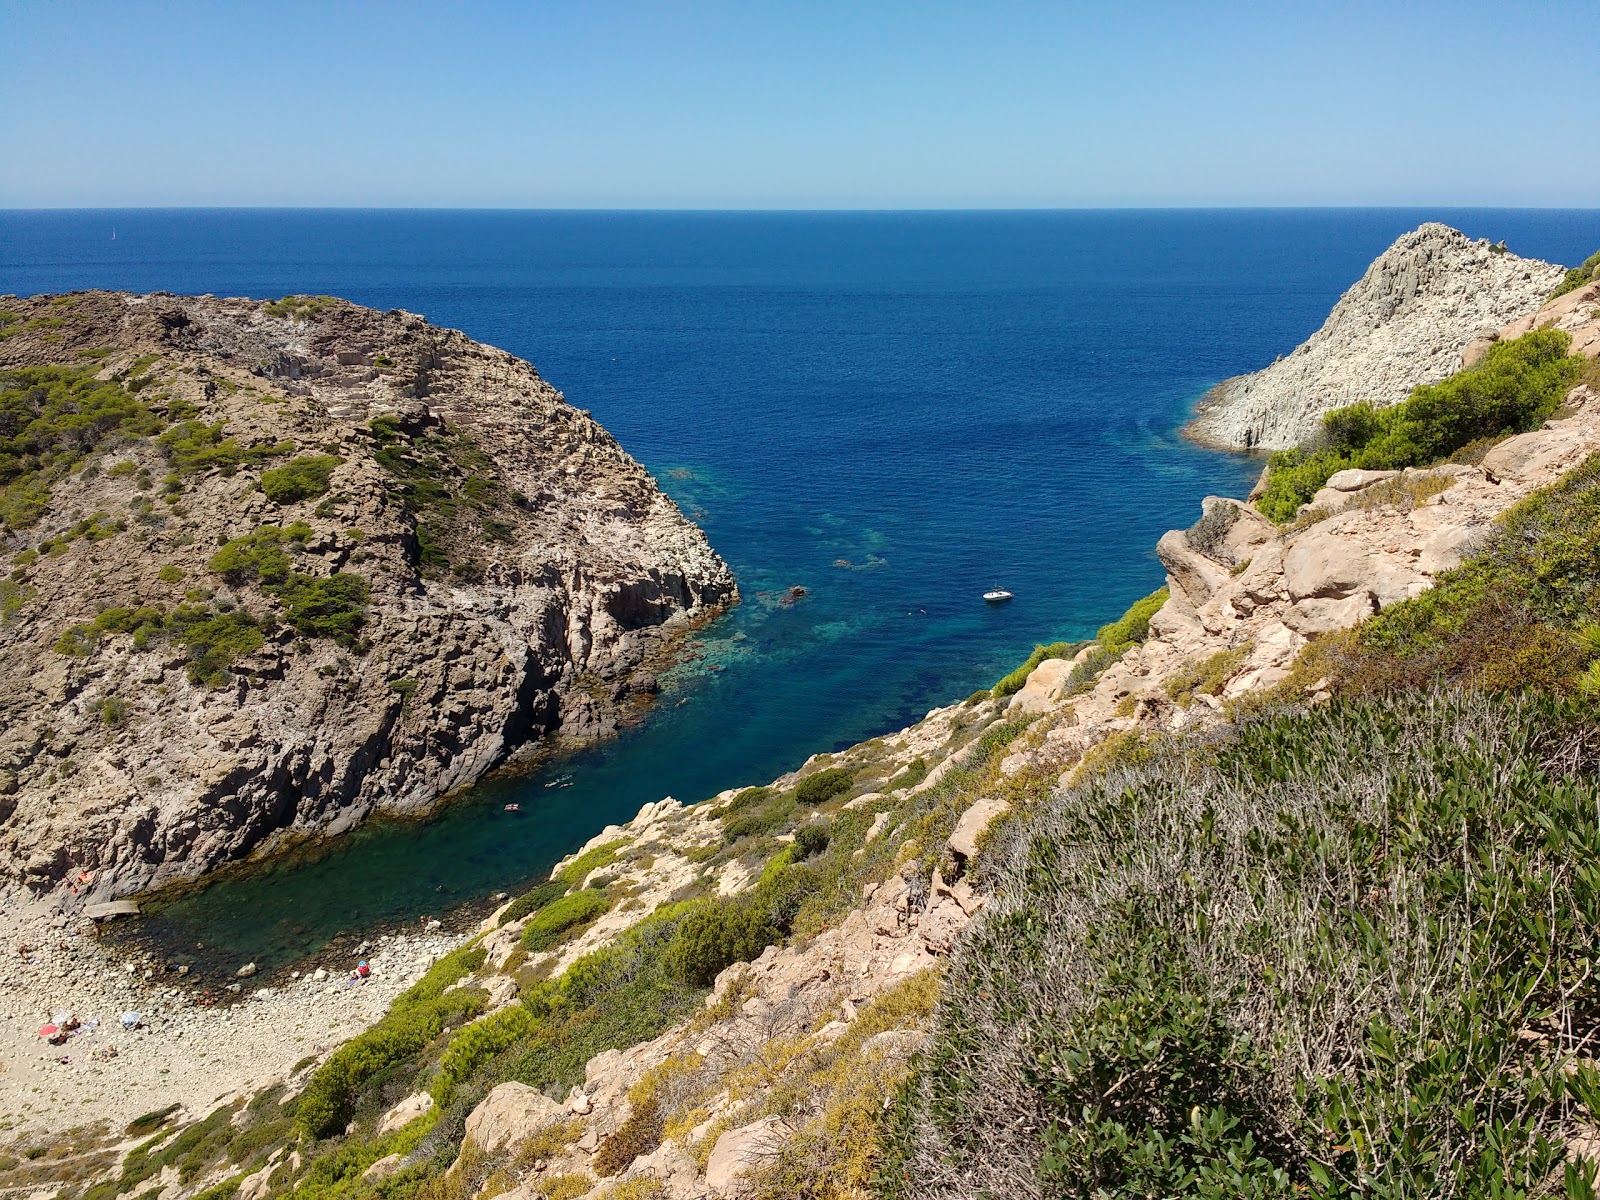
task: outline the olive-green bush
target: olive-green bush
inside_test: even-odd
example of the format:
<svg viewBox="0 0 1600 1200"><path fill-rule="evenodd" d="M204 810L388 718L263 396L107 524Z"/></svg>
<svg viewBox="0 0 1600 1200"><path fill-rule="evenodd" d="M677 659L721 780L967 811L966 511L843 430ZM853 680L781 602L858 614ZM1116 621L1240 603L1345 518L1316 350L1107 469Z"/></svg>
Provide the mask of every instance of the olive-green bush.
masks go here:
<svg viewBox="0 0 1600 1200"><path fill-rule="evenodd" d="M1320 436L1304 446L1271 455L1266 489L1256 503L1263 514L1280 523L1290 521L1335 472L1348 468L1397 469L1433 463L1472 443L1535 428L1555 412L1583 369L1583 360L1567 355L1571 337L1561 330L1537 330L1491 347L1480 361L1437 384L1418 386L1407 399L1387 409L1360 402L1325 415Z"/></svg>
<svg viewBox="0 0 1600 1200"><path fill-rule="evenodd" d="M336 455L300 455L282 466L264 471L261 477L261 487L268 499L278 504L289 504L323 495L329 490L332 473L344 460Z"/></svg>
<svg viewBox="0 0 1600 1200"><path fill-rule="evenodd" d="M610 907L610 901L603 891L595 889L584 889L553 900L539 910L523 929L522 938L523 944L529 951L536 952L550 949L564 941L580 928L589 924Z"/></svg>
<svg viewBox="0 0 1600 1200"><path fill-rule="evenodd" d="M1031 672L1047 659L1063 659L1073 657L1084 643L1056 642L1048 645L1037 645L1024 663L1000 679L993 687L990 694L996 698L1005 698L1021 690Z"/></svg>
<svg viewBox="0 0 1600 1200"><path fill-rule="evenodd" d="M847 767L832 767L815 773L802 780L794 791L795 799L801 804L820 805L849 790L856 772Z"/></svg>
<svg viewBox="0 0 1600 1200"><path fill-rule="evenodd" d="M514 900L501 915L498 923L502 925L518 920L567 894L572 889L565 879L553 878L535 886L533 889Z"/></svg>
<svg viewBox="0 0 1600 1200"><path fill-rule="evenodd" d="M482 1012L488 997L478 988L446 989L482 965L487 952L476 941L451 952L434 965L418 982L397 998L379 1022L341 1047L315 1072L304 1091L295 1114L297 1126L308 1138L325 1138L344 1128L356 1090L375 1074L417 1053L451 1024L458 1024Z"/></svg>
<svg viewBox="0 0 1600 1200"><path fill-rule="evenodd" d="M1600 930L1600 784L1591 758L1600 728L1593 708L1539 698L1497 699L1481 693L1421 692L1244 722L1233 738L1172 741L1139 766L1105 771L1050 801L1010 834L995 896L957 951L920 1078L896 1118L896 1163L885 1173L891 1194L922 1199L1008 1193L1022 1179L1044 1196L1385 1198L1593 1197L1593 1170L1567 1156L1568 1123L1594 1120L1600 1077L1591 1061L1593 948Z"/></svg>

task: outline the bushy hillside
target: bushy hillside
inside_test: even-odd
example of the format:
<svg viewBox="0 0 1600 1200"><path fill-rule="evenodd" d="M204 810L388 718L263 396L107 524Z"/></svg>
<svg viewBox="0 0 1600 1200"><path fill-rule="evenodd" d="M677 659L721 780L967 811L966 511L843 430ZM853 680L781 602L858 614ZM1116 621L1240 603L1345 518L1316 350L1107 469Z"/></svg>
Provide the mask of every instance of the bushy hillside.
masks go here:
<svg viewBox="0 0 1600 1200"><path fill-rule="evenodd" d="M1574 1152L1591 1145L1600 1111L1592 956L1600 924L1599 717L1592 702L1600 597L1600 461L1594 460L1512 510L1482 550L1423 594L1350 631L1312 643L1280 703L1316 676L1340 696L1326 706L1279 708L1244 720L1228 733L1142 741L1014 826L994 884L998 896L952 962L929 1053L896 1116L899 1160L886 1174L886 1194L949 1196L1444 1197L1593 1196L1594 1170Z"/></svg>

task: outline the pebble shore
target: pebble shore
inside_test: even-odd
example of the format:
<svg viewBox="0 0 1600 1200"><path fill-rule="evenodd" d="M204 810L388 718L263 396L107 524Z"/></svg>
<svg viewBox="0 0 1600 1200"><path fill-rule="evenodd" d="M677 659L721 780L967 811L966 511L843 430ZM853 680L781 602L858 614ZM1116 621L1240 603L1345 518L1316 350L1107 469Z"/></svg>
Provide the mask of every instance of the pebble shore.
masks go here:
<svg viewBox="0 0 1600 1200"><path fill-rule="evenodd" d="M66 922L30 897L14 894L0 900L0 1111L4 1135L57 1132L103 1123L118 1129L139 1115L177 1103L192 1117L203 1116L221 1102L288 1078L298 1063L321 1057L380 1018L393 999L463 938L445 930L374 937L364 954L372 973L358 984L348 980L356 960L344 968L237 979L238 992L224 991L212 1008L194 1003L198 988L142 955L96 939L89 920ZM37 1030L62 1011L73 1013L84 1028L61 1046L51 1045ZM123 1011L141 1013L141 1027L130 1031L119 1023Z"/></svg>

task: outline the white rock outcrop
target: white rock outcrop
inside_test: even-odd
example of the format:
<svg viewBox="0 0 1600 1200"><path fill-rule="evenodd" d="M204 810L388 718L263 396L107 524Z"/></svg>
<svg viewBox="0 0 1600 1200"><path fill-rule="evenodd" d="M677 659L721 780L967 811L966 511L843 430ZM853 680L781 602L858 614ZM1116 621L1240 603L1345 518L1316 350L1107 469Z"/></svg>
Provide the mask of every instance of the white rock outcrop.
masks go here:
<svg viewBox="0 0 1600 1200"><path fill-rule="evenodd" d="M1460 369L1468 345L1482 344L1507 324L1532 314L1563 277L1563 268L1538 260L1522 258L1432 221L1397 239L1341 298L1319 330L1287 356L1260 371L1223 381L1202 404L1187 432L1196 440L1230 449L1279 449L1295 445L1316 431L1320 418L1331 410L1364 400L1384 407L1404 399L1416 385L1438 381Z"/></svg>

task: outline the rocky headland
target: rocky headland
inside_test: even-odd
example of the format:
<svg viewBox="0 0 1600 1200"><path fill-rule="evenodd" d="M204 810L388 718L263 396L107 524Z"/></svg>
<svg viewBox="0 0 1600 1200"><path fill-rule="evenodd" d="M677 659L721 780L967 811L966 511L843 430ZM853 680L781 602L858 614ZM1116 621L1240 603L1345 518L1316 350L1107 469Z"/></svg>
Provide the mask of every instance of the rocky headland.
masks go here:
<svg viewBox="0 0 1600 1200"><path fill-rule="evenodd" d="M675 637L738 599L733 577L699 531L590 415L574 408L525 361L403 311L378 312L321 296L255 300L91 292L0 301L0 532L10 571L0 586L0 876L71 908L172 883L299 838L340 834L374 812L419 813L544 737L581 742L604 736L648 704Z"/></svg>
<svg viewBox="0 0 1600 1200"><path fill-rule="evenodd" d="M1295 446L1314 433L1324 413L1364 400L1383 407L1403 400L1416 385L1437 382L1463 366L1463 351L1514 321L1532 314L1562 279L1563 267L1520 257L1486 240L1475 240L1441 223L1428 223L1398 238L1339 300L1322 326L1288 355L1257 372L1222 381L1204 400L1186 431L1194 440L1226 449L1282 449Z"/></svg>
<svg viewBox="0 0 1600 1200"><path fill-rule="evenodd" d="M686 806L668 797L594 836L530 893L504 905L461 942L405 938L373 948L374 983L349 986L341 975L274 981L254 1000L247 979L230 1014L198 1013L153 963L108 961L93 941L67 939L8 972L14 1057L0 1078L0 1095L19 1116L16 1157L0 1185L21 1189L101 1180L103 1196L426 1196L645 1200L882 1194L885 1137L921 1138L927 1129L885 1134L881 1114L908 1105L920 1053L938 1046L941 992L958 985L975 932L1001 938L1006 963L1027 958L1026 894L1009 866L1031 818L1099 772L1117 771L1160 744L1221 745L1228 727L1252 711L1324 711L1335 686L1315 653L1422 596L1492 542L1507 516L1600 462L1600 280L1513 316L1481 345L1558 327L1585 361L1552 416L1463 460L1394 471L1340 470L1290 520L1270 521L1248 500L1206 497L1196 524L1164 535L1156 549L1167 584L1084 645L1042 647L1015 676L896 733L807 761L787 776ZM1044 1195L1028 1162L1039 1133L1022 1098L1005 1079L954 1107L1022 1173L984 1176L983 1188ZM155 1017L110 1060L59 1056L17 1033L64 1004L95 1013L144 1003ZM900 1168L931 1195L969 1196L978 1183L950 1160L911 1153ZM211 1080L186 1059L212 1059L230 1027L254 1064ZM336 1049L338 1037L412 980L418 980L368 1033ZM164 1077L179 1108L122 1126ZM1014 1043L1034 1076L1028 1024L1016 1017L990 1038ZM1574 1153L1592 1153L1593 1125L1574 1118L1563 1135ZM1012 1007L1061 1005L1060 989L1004 998ZM1581 669L1585 643L1562 641L1557 668ZM50 1134L101 1121L65 1144Z"/></svg>

